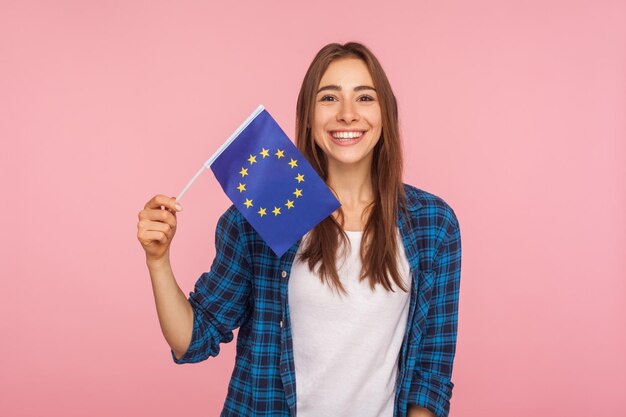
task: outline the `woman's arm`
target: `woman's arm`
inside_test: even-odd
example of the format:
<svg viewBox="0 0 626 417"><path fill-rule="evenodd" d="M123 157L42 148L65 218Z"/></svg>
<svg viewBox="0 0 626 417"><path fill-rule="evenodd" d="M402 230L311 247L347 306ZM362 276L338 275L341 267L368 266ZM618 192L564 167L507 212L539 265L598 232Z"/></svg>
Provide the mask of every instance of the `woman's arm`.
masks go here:
<svg viewBox="0 0 626 417"><path fill-rule="evenodd" d="M454 385L451 380L453 364L456 349L461 262L461 239L459 223L452 209L448 208L445 237L439 247L435 258L432 272L434 281L430 304L416 361L416 367L410 389L408 403L417 406L423 407L433 412L436 417L447 417L449 413L451 396Z"/></svg>
<svg viewBox="0 0 626 417"><path fill-rule="evenodd" d="M166 256L163 260L155 261L147 261L147 265L149 270L160 326L163 334L167 342L178 359L184 354L188 347L191 340L193 321L193 313L192 308L187 298L176 282L170 263L169 256Z"/></svg>
<svg viewBox="0 0 626 417"><path fill-rule="evenodd" d="M184 328L191 336L186 349L181 356L172 350L173 361L178 364L199 362L219 354L221 344L233 341L233 330L241 326L249 315L251 307L250 301L252 266L244 224L244 218L234 205L231 205L217 222L215 233L215 257L209 271L202 274L195 284L194 289L189 295L188 301L193 313L191 330Z"/></svg>
<svg viewBox="0 0 626 417"><path fill-rule="evenodd" d="M177 226L176 213L182 210L176 199L162 194L158 194L145 204L144 209L138 213L137 237L145 251L147 266L149 270L159 320L162 332L168 344L177 355L182 355L191 341L193 321L193 312L190 304L175 280L170 263L170 247L176 232Z"/></svg>
<svg viewBox="0 0 626 417"><path fill-rule="evenodd" d="M187 298L176 282L169 259L169 249L177 227L176 212L182 210L173 198L160 194L152 198L139 214L138 231L137 236L146 253L146 261L150 274L161 330L170 347L174 362L179 364L198 362L212 356L218 356L220 343L230 342L233 338L233 330L241 325L247 314L250 289L251 265L243 238L244 232L243 218L234 205L230 206L218 221L215 233L215 245L216 253L210 271L203 273L196 283L194 289Z"/></svg>

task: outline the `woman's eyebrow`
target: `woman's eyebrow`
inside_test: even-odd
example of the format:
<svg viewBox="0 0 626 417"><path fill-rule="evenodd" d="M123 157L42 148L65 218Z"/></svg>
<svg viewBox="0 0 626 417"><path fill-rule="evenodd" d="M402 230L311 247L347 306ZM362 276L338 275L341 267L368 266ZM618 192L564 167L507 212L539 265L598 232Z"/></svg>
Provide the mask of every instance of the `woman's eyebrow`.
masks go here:
<svg viewBox="0 0 626 417"><path fill-rule="evenodd" d="M342 89L340 86L336 85L327 85L320 88L317 93L328 90L337 91L341 91ZM370 90L377 91L374 87L366 85L362 85L360 86L356 86L353 90L355 91Z"/></svg>

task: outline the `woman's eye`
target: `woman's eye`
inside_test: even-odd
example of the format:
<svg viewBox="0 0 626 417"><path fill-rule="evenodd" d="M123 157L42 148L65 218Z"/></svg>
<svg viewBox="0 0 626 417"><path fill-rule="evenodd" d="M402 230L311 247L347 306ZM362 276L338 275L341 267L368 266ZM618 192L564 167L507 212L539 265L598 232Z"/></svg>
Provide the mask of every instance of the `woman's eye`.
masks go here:
<svg viewBox="0 0 626 417"><path fill-rule="evenodd" d="M320 100L321 101L334 101L335 99L336 98L330 95L325 95L327 96L323 96Z"/></svg>
<svg viewBox="0 0 626 417"><path fill-rule="evenodd" d="M358 100L363 101L374 101L374 99L373 97L368 95L365 95L358 98L360 99Z"/></svg>

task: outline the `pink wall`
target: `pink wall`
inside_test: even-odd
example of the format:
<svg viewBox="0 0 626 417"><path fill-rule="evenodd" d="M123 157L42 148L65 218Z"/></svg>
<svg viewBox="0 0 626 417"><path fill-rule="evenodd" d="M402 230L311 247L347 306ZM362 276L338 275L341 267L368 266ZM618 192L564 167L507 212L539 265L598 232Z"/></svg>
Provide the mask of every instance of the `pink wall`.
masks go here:
<svg viewBox="0 0 626 417"><path fill-rule="evenodd" d="M408 1L402 6L380 1L321 1L299 5L294 2L235 2L223 6L165 1L65 2L4 1L0 5L0 163L3 199L2 278L0 282L0 416L219 415L234 358L234 343L225 345L220 357L192 366L175 366L160 331L142 249L136 239L137 213L154 193L176 195L204 161L258 103L263 103L291 135L296 95L305 70L316 51L328 41L360 40L370 46L383 62L399 99L407 160L406 181L441 196L453 206L461 222L464 253L458 348L453 378L452 416L623 416L626 381L626 214L626 5L617 1L537 1L531 2L471 1ZM229 203L209 172L184 197L172 259L178 282L186 293L212 261L214 223Z"/></svg>

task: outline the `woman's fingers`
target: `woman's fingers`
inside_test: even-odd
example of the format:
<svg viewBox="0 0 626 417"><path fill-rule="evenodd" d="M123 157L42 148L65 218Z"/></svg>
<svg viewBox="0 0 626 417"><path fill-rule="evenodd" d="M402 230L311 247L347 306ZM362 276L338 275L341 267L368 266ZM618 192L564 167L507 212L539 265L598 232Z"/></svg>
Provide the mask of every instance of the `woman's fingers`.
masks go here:
<svg viewBox="0 0 626 417"><path fill-rule="evenodd" d="M169 235L173 231L173 227L172 227L167 223L157 221L145 220L146 219L138 221L138 229L146 231L154 231L163 232Z"/></svg>
<svg viewBox="0 0 626 417"><path fill-rule="evenodd" d="M169 239L166 233L159 231L150 230L146 230L139 233L138 237L140 241L144 246L148 246L154 242L158 242L164 245Z"/></svg>
<svg viewBox="0 0 626 417"><path fill-rule="evenodd" d="M177 224L176 212L170 212L169 210L151 209L145 209L138 213L139 220L145 220L163 222L167 224L172 228L175 228Z"/></svg>
<svg viewBox="0 0 626 417"><path fill-rule="evenodd" d="M162 206L174 212L178 211L182 211L182 207L177 203L175 197L170 197L160 194L158 194L146 203L144 209L154 209L161 208Z"/></svg>

